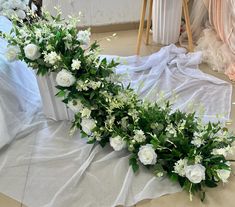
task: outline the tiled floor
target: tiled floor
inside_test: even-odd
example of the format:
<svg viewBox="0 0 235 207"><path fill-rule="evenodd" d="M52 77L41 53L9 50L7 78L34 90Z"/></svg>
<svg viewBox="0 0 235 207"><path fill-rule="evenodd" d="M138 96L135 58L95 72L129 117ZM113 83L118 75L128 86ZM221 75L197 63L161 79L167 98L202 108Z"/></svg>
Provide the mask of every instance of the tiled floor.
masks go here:
<svg viewBox="0 0 235 207"><path fill-rule="evenodd" d="M166 196L164 196L158 199L150 200L143 201L136 205L136 207L203 207L231 207L235 206L235 199L234 195L235 189L235 177L234 174L231 178L229 183L223 186L213 189L209 189L207 193L207 198L205 203L202 203L195 197L191 203L189 200L188 195L184 192ZM92 40L97 39L100 43L102 47L102 54L118 55L122 56L126 56L135 55L137 34L137 30L132 30L130 31L125 31L117 32L117 37L111 37L114 33L107 33L93 34ZM22 207L24 205L4 195L0 194L0 207ZM144 45L144 39L142 43L141 54L142 56L151 54L158 51L161 47L152 43L148 46ZM207 65L203 64L199 66L204 72L208 73L224 80L230 81L226 76L210 70ZM233 103L232 107L231 120L235 119L235 93L233 89ZM235 122L230 122L227 126L235 132ZM233 82L233 87L235 90L235 85ZM235 169L235 165L233 165L234 171Z"/></svg>

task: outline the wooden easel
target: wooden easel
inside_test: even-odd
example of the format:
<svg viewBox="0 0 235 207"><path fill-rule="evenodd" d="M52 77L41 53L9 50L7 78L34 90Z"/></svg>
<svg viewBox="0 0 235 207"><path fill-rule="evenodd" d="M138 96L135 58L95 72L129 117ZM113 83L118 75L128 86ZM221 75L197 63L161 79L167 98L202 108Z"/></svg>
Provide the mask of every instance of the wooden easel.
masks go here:
<svg viewBox="0 0 235 207"><path fill-rule="evenodd" d="M193 45L192 34L190 24L190 20L188 6L188 0L183 0L183 9L186 25L186 29L188 37L188 49L191 53L193 50ZM139 55L140 54L141 42L143 34L144 29L145 15L146 15L147 3L148 0L143 0L142 8L141 12L141 16L139 28L138 34L137 49L137 55ZM149 42L149 37L151 22L152 18L153 0L149 0L149 11L147 20L146 35L146 43L148 46Z"/></svg>

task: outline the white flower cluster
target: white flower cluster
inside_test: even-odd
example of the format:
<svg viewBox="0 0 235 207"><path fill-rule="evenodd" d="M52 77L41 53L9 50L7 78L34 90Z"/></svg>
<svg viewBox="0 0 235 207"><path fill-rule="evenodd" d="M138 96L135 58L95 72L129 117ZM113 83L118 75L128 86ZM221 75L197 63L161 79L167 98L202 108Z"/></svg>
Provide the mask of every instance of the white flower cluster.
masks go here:
<svg viewBox="0 0 235 207"><path fill-rule="evenodd" d="M90 87L91 89L95 90L101 87L102 85L103 84L99 81L95 82L97 81L87 80L85 81L79 80L78 79L76 89L79 91L85 91L89 90Z"/></svg>
<svg viewBox="0 0 235 207"><path fill-rule="evenodd" d="M222 156L226 157L230 154L233 154L233 149L234 151L233 147L227 146L228 147L221 148L213 149L211 154L216 155L224 155Z"/></svg>
<svg viewBox="0 0 235 207"><path fill-rule="evenodd" d="M137 143L141 143L145 141L146 139L146 137L143 131L141 130L135 130L134 133L135 134L133 138Z"/></svg>
<svg viewBox="0 0 235 207"><path fill-rule="evenodd" d="M9 18L13 17L11 16L16 16L21 19L25 19L26 18L26 14L27 6L29 1L27 0L0 0L0 15L4 15L8 17Z"/></svg>
<svg viewBox="0 0 235 207"><path fill-rule="evenodd" d="M54 52L50 52L49 54L44 54L44 60L47 64L48 63L52 65L56 64L59 60L61 60L60 54L59 56L56 52L52 51Z"/></svg>
<svg viewBox="0 0 235 207"><path fill-rule="evenodd" d="M205 144L205 140L203 140L203 135L205 134L202 133L194 132L194 136L191 142L191 144L192 144L198 148L204 144Z"/></svg>

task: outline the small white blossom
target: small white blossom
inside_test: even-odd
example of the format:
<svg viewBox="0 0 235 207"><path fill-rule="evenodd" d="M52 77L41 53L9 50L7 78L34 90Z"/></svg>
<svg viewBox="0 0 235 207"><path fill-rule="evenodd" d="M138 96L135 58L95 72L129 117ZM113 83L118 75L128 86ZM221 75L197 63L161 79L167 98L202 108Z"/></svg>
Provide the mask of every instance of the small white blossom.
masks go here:
<svg viewBox="0 0 235 207"><path fill-rule="evenodd" d="M157 155L154 150L152 145L150 144L146 144L148 145L141 146L139 150L138 155L140 162L145 165L152 165L156 164L157 160Z"/></svg>
<svg viewBox="0 0 235 207"><path fill-rule="evenodd" d="M202 159L203 159L201 155L196 155L195 158L195 164L197 164L201 163Z"/></svg>
<svg viewBox="0 0 235 207"><path fill-rule="evenodd" d="M195 132L194 135L193 140L192 138L191 144L192 144L198 148L204 144L205 144L205 140L203 140L202 136L203 138L203 134L202 134Z"/></svg>
<svg viewBox="0 0 235 207"><path fill-rule="evenodd" d="M80 61L77 59L73 60L72 61L72 66L71 64L72 70L79 70L81 65L81 61Z"/></svg>
<svg viewBox="0 0 235 207"><path fill-rule="evenodd" d="M83 31L79 31L77 35L77 40L83 45L88 45L90 41L90 36L91 34L89 30L85 30Z"/></svg>
<svg viewBox="0 0 235 207"><path fill-rule="evenodd" d="M166 127L166 132L167 132L175 137L177 136L177 132L173 125L174 124L171 124Z"/></svg>
<svg viewBox="0 0 235 207"><path fill-rule="evenodd" d="M118 136L110 138L110 144L112 148L116 151L119 151L126 147L126 143L124 139L122 137Z"/></svg>
<svg viewBox="0 0 235 207"><path fill-rule="evenodd" d="M141 143L145 141L146 139L146 137L143 131L141 130L135 130L134 132L135 134L133 138L133 139L139 143Z"/></svg>
<svg viewBox="0 0 235 207"><path fill-rule="evenodd" d="M87 108L85 108L81 110L81 115L82 117L86 117L89 118L91 113L91 110Z"/></svg>
<svg viewBox="0 0 235 207"><path fill-rule="evenodd" d="M224 183L228 182L228 178L230 177L231 171L232 170L218 169L220 170L216 170L216 172L221 181Z"/></svg>
<svg viewBox="0 0 235 207"><path fill-rule="evenodd" d="M211 154L216 155L224 155L222 156L227 157L228 154L233 154L233 147L228 146L224 148L213 149Z"/></svg>
<svg viewBox="0 0 235 207"><path fill-rule="evenodd" d="M50 54L45 54L44 58L45 62L49 63L49 64L53 65L59 61L60 59L61 61L61 58L57 53L53 51L53 52L48 53Z"/></svg>
<svg viewBox="0 0 235 207"><path fill-rule="evenodd" d="M68 102L68 106L74 113L78 113L79 112L83 109L83 105L79 99L75 99L77 100L73 100Z"/></svg>

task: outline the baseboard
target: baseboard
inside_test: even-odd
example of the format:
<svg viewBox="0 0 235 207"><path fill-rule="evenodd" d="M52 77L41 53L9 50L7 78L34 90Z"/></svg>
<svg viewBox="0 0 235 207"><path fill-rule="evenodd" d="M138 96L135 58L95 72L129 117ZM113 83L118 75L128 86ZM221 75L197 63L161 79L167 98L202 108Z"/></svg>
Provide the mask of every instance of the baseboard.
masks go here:
<svg viewBox="0 0 235 207"><path fill-rule="evenodd" d="M130 22L128 23L121 23L105 25L93 26L78 27L78 29L82 30L84 29L91 28L91 32L94 33L100 33L111 32L127 30L134 30L139 28L139 22ZM146 21L145 24L146 26Z"/></svg>

